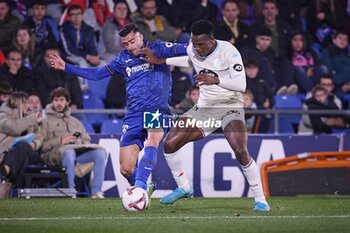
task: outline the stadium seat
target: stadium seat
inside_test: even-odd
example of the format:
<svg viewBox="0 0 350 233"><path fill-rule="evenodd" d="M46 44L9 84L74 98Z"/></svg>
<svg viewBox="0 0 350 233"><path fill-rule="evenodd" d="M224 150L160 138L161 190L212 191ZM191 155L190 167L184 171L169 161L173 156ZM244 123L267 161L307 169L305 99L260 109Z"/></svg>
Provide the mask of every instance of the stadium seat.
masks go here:
<svg viewBox="0 0 350 233"><path fill-rule="evenodd" d="M104 109L104 104L102 100L97 96L92 94L84 94L83 97L83 105L84 109ZM98 113L94 113L92 114L86 114L84 115L86 120L88 120L91 124L96 125L100 125L104 120L108 119L108 116L105 114Z"/></svg>
<svg viewBox="0 0 350 233"><path fill-rule="evenodd" d="M301 114L280 114L279 117L279 132L284 133L294 133L294 127L297 127L301 119ZM302 103L299 96L291 96L287 95L289 96L275 96L275 109L298 109L302 110L303 108ZM272 123L272 128L273 126L273 121Z"/></svg>
<svg viewBox="0 0 350 233"><path fill-rule="evenodd" d="M121 134L122 131L123 121L122 119L108 119L104 121L103 122L101 126L101 133L104 134Z"/></svg>
<svg viewBox="0 0 350 233"><path fill-rule="evenodd" d="M97 96L103 100L107 99L106 98L106 95L107 87L111 78L112 77L110 77L96 81L91 80L87 80L88 88L88 94L92 94Z"/></svg>
<svg viewBox="0 0 350 233"><path fill-rule="evenodd" d="M350 94L345 94L344 96L343 94L343 99L346 104L347 102L347 105L342 107L349 109L350 109Z"/></svg>
<svg viewBox="0 0 350 233"><path fill-rule="evenodd" d="M87 133L92 134L96 133L95 132L95 131L92 125L89 121L82 119L80 121L83 125Z"/></svg>

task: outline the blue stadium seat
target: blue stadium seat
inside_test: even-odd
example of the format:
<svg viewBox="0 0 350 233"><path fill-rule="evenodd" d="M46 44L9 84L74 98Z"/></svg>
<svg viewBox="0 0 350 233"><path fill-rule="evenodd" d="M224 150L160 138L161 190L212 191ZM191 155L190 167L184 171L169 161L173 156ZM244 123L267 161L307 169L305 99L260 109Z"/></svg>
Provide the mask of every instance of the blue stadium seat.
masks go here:
<svg viewBox="0 0 350 233"><path fill-rule="evenodd" d="M107 99L106 98L106 95L107 87L111 78L112 77L107 77L107 78L96 81L91 80L87 80L88 88L88 93L91 94L96 95L103 100Z"/></svg>
<svg viewBox="0 0 350 233"><path fill-rule="evenodd" d="M348 105L346 106L342 106L345 108L350 109L350 94L345 94L343 95L343 99L346 103L347 102Z"/></svg>
<svg viewBox="0 0 350 233"><path fill-rule="evenodd" d="M86 109L105 109L103 101L97 96L92 94L84 94L83 97L83 108ZM108 116L106 114L96 113L92 114L86 114L84 115L86 120L88 120L91 124L96 125L100 125L104 120L108 119Z"/></svg>
<svg viewBox="0 0 350 233"><path fill-rule="evenodd" d="M280 114L279 117L279 132L284 133L294 133L294 126L296 129L301 119L301 114ZM294 95L290 96L289 95L287 96L275 96L275 109L298 109L302 110L303 108L302 101L301 103L300 97Z"/></svg>
<svg viewBox="0 0 350 233"><path fill-rule="evenodd" d="M87 133L92 134L96 133L95 132L95 131L91 123L88 121L84 119L80 119L80 121L83 125Z"/></svg>
<svg viewBox="0 0 350 233"><path fill-rule="evenodd" d="M104 134L121 134L122 131L123 121L122 119L108 119L104 121L103 122L101 126L101 133Z"/></svg>

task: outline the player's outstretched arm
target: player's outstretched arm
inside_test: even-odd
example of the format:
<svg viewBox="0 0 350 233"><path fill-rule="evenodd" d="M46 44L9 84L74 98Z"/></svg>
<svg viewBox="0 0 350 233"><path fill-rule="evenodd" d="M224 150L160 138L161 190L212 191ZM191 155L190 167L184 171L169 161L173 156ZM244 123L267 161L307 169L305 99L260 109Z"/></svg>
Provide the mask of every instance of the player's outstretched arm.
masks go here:
<svg viewBox="0 0 350 233"><path fill-rule="evenodd" d="M50 55L50 63L51 67L55 69L64 71L65 70L65 66L66 64L64 60L56 53L54 55Z"/></svg>

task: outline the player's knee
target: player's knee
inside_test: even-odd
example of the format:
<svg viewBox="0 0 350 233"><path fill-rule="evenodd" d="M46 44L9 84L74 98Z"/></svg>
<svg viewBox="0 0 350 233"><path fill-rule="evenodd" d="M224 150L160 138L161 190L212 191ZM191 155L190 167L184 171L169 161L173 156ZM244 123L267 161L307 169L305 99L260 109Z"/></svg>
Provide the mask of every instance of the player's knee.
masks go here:
<svg viewBox="0 0 350 233"><path fill-rule="evenodd" d="M120 168L120 172L124 177L128 177L132 175L134 171L134 167L129 165L121 165Z"/></svg>
<svg viewBox="0 0 350 233"><path fill-rule="evenodd" d="M167 140L169 139L165 140L164 145L164 152L167 153L173 153L177 151L178 149L176 145L176 142L173 140Z"/></svg>

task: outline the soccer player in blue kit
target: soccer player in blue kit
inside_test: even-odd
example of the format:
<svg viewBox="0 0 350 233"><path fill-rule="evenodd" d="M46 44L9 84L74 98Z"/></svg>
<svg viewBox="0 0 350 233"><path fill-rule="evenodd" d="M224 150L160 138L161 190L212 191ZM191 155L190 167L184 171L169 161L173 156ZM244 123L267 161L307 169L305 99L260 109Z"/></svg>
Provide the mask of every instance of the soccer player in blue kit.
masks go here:
<svg viewBox="0 0 350 233"><path fill-rule="evenodd" d="M153 117L158 117L162 114L170 114L169 104L168 103L171 96L171 88L172 82L171 73L166 64L156 65L151 64L142 59L141 49L146 47L152 50L160 57L169 57L182 55L186 55L186 45L173 44L168 42L160 42L150 43L144 40L142 35L137 27L133 24L127 24L119 33L123 45L126 49L119 54L108 65L92 68L82 68L65 63L61 57L56 54L50 58L52 68L64 71L87 79L98 80L108 77L116 73L122 74L126 78L127 110L123 122L123 131L120 144L120 172L128 180L130 184L147 190L147 180L155 167L157 162L157 149L166 132L161 128L147 129L143 128L143 116L144 112L157 112ZM145 145L144 154L137 167L138 155L144 146L145 141Z"/></svg>

